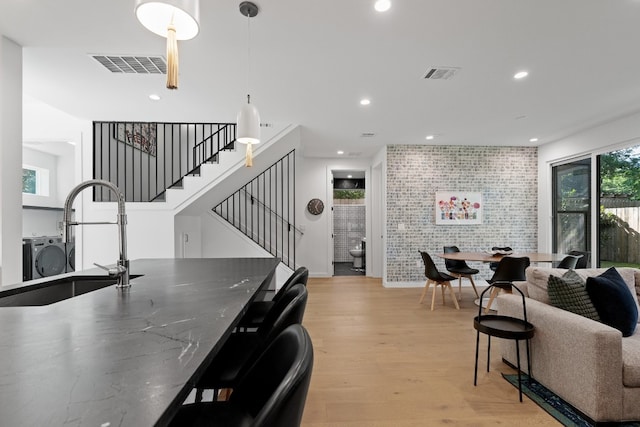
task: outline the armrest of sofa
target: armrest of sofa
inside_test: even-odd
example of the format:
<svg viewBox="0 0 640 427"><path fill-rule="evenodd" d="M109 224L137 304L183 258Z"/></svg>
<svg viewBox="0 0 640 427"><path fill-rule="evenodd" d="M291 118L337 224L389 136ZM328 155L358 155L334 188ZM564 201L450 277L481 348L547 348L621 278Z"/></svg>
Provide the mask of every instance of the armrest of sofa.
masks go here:
<svg viewBox="0 0 640 427"><path fill-rule="evenodd" d="M532 376L541 383L594 420L601 421L620 419L622 412L623 393L622 372L622 336L619 331L606 325L526 297L527 318L536 328L535 336L531 340L531 362ZM498 314L522 318L522 298L518 295L501 294L497 300ZM515 365L515 346L512 341L502 340L502 355L505 360ZM526 356L521 345L522 360L526 362Z"/></svg>

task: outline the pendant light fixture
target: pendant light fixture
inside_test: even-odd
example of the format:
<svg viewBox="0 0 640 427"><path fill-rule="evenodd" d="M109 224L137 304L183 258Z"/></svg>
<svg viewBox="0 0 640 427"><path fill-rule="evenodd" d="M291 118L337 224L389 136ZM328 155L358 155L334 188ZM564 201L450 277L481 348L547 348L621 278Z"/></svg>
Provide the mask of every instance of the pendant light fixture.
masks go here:
<svg viewBox="0 0 640 427"><path fill-rule="evenodd" d="M137 18L144 27L156 34L167 38L167 79L166 88L171 89L178 89L178 53L177 40L189 40L195 37L199 31L199 0L136 0L135 13Z"/></svg>
<svg viewBox="0 0 640 427"><path fill-rule="evenodd" d="M258 14L259 9L255 4L249 1L242 1L239 8L242 15L247 17L247 77L247 103L243 105L237 115L236 138L238 142L246 144L245 167L253 167L252 149L252 145L260 142L260 117L257 108L251 102L249 91L250 48L250 19Z"/></svg>

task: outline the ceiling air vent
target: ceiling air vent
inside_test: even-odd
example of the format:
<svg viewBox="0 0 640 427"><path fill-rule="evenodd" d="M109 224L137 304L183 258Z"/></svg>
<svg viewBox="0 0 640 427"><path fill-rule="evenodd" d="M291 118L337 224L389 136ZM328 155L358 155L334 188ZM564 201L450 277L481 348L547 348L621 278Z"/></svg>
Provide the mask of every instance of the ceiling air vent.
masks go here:
<svg viewBox="0 0 640 427"><path fill-rule="evenodd" d="M460 69L459 67L435 67L428 69L423 79L436 80L447 80L453 77Z"/></svg>
<svg viewBox="0 0 640 427"><path fill-rule="evenodd" d="M371 132L364 132L359 135L363 138L370 138L375 136L375 133Z"/></svg>
<svg viewBox="0 0 640 427"><path fill-rule="evenodd" d="M358 157L362 155L362 152L350 152L346 154L349 156L352 157Z"/></svg>
<svg viewBox="0 0 640 427"><path fill-rule="evenodd" d="M135 56L113 55L89 55L94 59L110 71L114 73L154 74L166 74L166 60L161 56Z"/></svg>

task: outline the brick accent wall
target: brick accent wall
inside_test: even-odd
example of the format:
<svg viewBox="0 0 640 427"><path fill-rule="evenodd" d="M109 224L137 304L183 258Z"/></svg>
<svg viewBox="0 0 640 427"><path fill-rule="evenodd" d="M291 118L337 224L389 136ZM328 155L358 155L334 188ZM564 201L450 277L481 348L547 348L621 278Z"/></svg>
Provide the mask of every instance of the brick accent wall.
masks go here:
<svg viewBox="0 0 640 427"><path fill-rule="evenodd" d="M386 282L425 282L424 269L418 250L424 250L430 253L439 269L445 270L443 260L435 255L443 252L444 245L457 245L461 251L483 251L495 246L510 246L518 252L533 252L537 250L537 147L449 146L393 145L387 147L387 177L386 192L387 214L387 267ZM435 191L449 191L482 192L483 222L479 225L435 225ZM481 269L478 279L489 279L492 273L488 266L481 263L470 263L473 267Z"/></svg>

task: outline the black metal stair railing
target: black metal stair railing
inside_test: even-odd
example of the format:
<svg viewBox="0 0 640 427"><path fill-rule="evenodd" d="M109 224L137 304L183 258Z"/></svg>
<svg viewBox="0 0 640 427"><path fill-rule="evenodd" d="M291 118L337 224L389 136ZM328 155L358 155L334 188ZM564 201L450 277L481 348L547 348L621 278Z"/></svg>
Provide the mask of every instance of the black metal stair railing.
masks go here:
<svg viewBox="0 0 640 427"><path fill-rule="evenodd" d="M94 161L94 178L107 180L115 184L123 193L127 202L139 202L164 201L167 188L180 188L185 175L199 175L202 163L218 163L220 151L234 149L236 129L235 123L168 123L146 122L101 122L95 121L93 125ZM94 201L113 201L113 193L97 187L94 191Z"/></svg>
<svg viewBox="0 0 640 427"><path fill-rule="evenodd" d="M296 265L296 239L304 233L296 227L295 216L295 150L293 150L213 208L213 211L274 256L280 257L283 263L295 271Z"/></svg>

